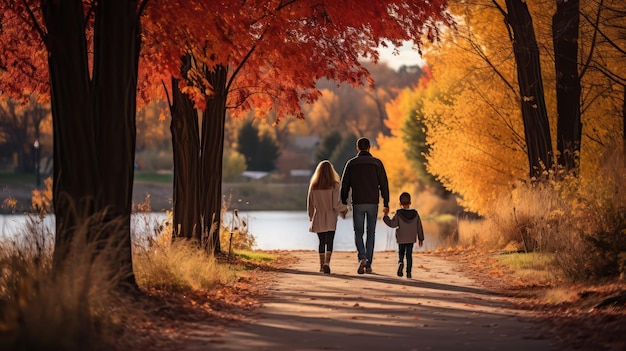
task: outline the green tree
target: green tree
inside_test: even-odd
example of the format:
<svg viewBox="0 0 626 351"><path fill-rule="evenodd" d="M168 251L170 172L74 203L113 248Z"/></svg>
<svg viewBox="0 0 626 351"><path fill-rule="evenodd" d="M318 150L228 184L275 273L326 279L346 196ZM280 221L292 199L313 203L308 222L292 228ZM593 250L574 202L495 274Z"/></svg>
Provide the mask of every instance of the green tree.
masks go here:
<svg viewBox="0 0 626 351"><path fill-rule="evenodd" d="M341 141L331 155L329 160L333 165L337 171L337 172L342 173L344 167L348 160L356 155L356 148L357 136L353 133L348 133L342 137Z"/></svg>
<svg viewBox="0 0 626 351"><path fill-rule="evenodd" d="M426 169L427 162L426 157L429 155L430 147L426 141L427 128L424 123L423 100L425 97L423 95L412 101L414 105L410 111L408 118L404 119L402 123L402 138L406 145L404 152L414 171L421 187L427 186L432 188L436 191L438 195L447 196L451 193Z"/></svg>
<svg viewBox="0 0 626 351"><path fill-rule="evenodd" d="M320 143L315 152L315 158L316 164L323 160L330 160L331 156L337 147L341 142L342 138L341 134L337 131L333 131L327 134L321 139Z"/></svg>
<svg viewBox="0 0 626 351"><path fill-rule="evenodd" d="M242 154L245 158L248 170L257 171L271 171L275 169L275 162L279 155L279 148L275 140L270 136L266 134L260 135L257 127L251 121L244 124L239 132L237 151Z"/></svg>

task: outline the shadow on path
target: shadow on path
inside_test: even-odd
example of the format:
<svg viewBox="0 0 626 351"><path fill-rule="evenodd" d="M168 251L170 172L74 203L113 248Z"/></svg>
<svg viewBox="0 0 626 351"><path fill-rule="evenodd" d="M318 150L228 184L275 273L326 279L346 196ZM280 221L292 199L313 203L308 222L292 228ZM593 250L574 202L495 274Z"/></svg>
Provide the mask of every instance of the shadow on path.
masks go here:
<svg viewBox="0 0 626 351"><path fill-rule="evenodd" d="M214 349L219 350L467 350L547 351L556 349L551 341L542 337L541 327L529 312L518 310L510 299L481 288L474 282L459 273L453 263L439 258L423 255L416 256L420 270L413 269L418 279L410 280L396 276L396 253L378 253L375 271L387 273L356 275L353 253L334 253L332 265L333 274L328 275L314 271L320 268L316 252L297 252L298 262L289 268L278 271L270 294L253 320L221 335L193 335L188 350Z"/></svg>

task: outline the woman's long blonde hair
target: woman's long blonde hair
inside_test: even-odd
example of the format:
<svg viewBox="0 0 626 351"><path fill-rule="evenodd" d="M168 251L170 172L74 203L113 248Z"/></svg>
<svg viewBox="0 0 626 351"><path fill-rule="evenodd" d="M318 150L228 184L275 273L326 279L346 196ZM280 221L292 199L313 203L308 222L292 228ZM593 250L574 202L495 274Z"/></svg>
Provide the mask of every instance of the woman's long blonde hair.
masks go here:
<svg viewBox="0 0 626 351"><path fill-rule="evenodd" d="M331 162L327 160L322 160L318 165L311 179L310 183L309 190L318 189L332 189L335 184L339 184L340 178L338 174L334 168Z"/></svg>

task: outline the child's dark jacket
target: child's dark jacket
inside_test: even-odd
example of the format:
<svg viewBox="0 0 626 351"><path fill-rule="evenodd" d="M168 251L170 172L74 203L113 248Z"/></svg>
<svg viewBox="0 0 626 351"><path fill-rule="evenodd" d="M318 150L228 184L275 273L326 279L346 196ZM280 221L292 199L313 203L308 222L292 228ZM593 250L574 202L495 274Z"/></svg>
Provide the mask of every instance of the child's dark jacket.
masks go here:
<svg viewBox="0 0 626 351"><path fill-rule="evenodd" d="M424 236L422 224L419 214L415 209L408 209L400 208L396 212L391 219L388 215L383 216L383 220L389 227L396 228L396 239L398 244L416 243L417 239L424 241Z"/></svg>

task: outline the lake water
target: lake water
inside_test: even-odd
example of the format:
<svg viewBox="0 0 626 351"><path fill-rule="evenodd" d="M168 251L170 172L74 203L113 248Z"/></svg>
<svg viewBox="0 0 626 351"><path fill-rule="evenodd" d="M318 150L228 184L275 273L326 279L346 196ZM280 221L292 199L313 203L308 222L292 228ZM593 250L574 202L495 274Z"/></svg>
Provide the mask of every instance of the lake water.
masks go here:
<svg viewBox="0 0 626 351"><path fill-rule="evenodd" d="M246 220L249 232L255 237L256 243L255 249L266 250L317 250L318 242L317 235L308 231L309 223L307 213L303 211L252 211L239 213L239 220ZM355 251L352 219L349 215L346 219L339 219L335 236L334 251ZM0 238L16 237L27 224L27 217L23 215L1 215L0 220ZM376 226L375 251L397 250L395 239L394 229L387 227L380 218ZM145 215L137 215L133 217L132 226L134 231L146 233L151 233L155 224L166 218L165 213L152 213L147 219ZM420 248L415 247L414 251L433 250L439 247L439 230L437 224L424 222L425 239L424 246ZM54 216L48 216L40 223L36 223L40 230L52 232L54 224ZM223 217L223 225L231 226L233 218L231 211Z"/></svg>

